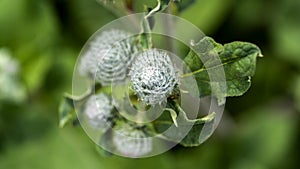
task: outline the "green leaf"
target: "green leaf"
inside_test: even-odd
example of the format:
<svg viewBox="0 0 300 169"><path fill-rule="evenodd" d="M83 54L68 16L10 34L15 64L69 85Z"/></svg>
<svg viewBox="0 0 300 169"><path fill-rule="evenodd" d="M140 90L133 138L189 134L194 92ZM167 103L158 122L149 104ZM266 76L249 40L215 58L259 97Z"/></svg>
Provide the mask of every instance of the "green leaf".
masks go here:
<svg viewBox="0 0 300 169"><path fill-rule="evenodd" d="M63 99L61 101L59 107L59 127L63 128L64 127L68 124L73 122L77 120L77 117L74 106L74 101L69 95L65 95Z"/></svg>
<svg viewBox="0 0 300 169"><path fill-rule="evenodd" d="M182 145L187 147L196 146L200 145L203 142L211 135L213 131L213 127L215 116L214 112L204 117L196 119L188 119L183 109L176 103L172 103L171 108L167 109L163 112L162 116L153 122L153 126L157 133L162 133L165 139L171 141L178 141ZM176 122L174 122L174 117L173 112L176 112L177 114ZM164 131L168 130L168 132Z"/></svg>
<svg viewBox="0 0 300 169"><path fill-rule="evenodd" d="M191 46L191 50L188 54L184 60L191 72L183 75L182 74L182 78L194 76L196 80L198 85L198 89L201 97L212 95L212 94L218 98L219 104L222 104L225 97L236 96L240 96L244 94L250 87L251 83L251 77L254 75L256 67L256 59L258 56L262 56L260 49L256 45L246 42L234 42L226 44L223 46L215 42L212 38L206 37L196 44ZM222 78L217 77L215 78L209 76L208 70L213 72L217 69L223 68L226 78L226 90L224 91L225 86L222 86ZM221 62L217 63L218 59L216 59L218 55ZM196 51L202 55L199 56L194 52ZM218 76L218 74L213 74L213 76ZM196 92L190 91L192 93Z"/></svg>

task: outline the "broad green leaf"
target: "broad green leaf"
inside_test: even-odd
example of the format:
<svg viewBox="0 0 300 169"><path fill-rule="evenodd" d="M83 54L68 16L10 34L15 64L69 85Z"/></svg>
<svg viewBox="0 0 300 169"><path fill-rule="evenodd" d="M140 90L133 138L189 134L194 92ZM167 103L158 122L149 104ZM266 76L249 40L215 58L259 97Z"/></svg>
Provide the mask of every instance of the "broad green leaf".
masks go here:
<svg viewBox="0 0 300 169"><path fill-rule="evenodd" d="M162 133L165 139L171 141L180 141L180 144L187 147L194 146L198 146L210 136L213 130L213 128L215 113L212 113L204 117L196 119L188 119L187 115L178 104L172 102L171 108L166 110L158 119L153 122L153 126L157 133ZM177 114L176 122L174 122L174 116L173 112L176 112Z"/></svg>
<svg viewBox="0 0 300 169"><path fill-rule="evenodd" d="M251 83L251 77L254 75L256 66L256 59L258 56L262 56L260 49L256 45L246 42L234 42L227 44L223 46L217 43L211 38L206 37L198 43L191 47L192 49L188 54L184 60L191 72L186 74L182 75L182 79L189 76L194 76L197 82L200 95L200 97L207 96L212 94L217 97L220 103L222 103L222 97L239 96L243 95L250 87ZM226 79L226 92L223 88L218 80L223 78L218 78L210 77L208 71L214 71L214 69L218 69L223 68L225 73ZM219 60L222 63L217 63L214 57L218 56L219 54ZM196 50L202 54L199 57L194 51ZM218 76L217 74L213 74L214 76Z"/></svg>

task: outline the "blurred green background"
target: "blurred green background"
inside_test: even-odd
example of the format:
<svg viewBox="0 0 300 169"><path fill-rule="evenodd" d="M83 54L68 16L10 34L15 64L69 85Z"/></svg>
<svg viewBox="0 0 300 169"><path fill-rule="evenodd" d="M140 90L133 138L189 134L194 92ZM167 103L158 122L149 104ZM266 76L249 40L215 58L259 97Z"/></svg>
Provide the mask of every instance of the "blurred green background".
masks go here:
<svg viewBox="0 0 300 169"><path fill-rule="evenodd" d="M80 127L74 128L70 126L63 129L58 129L58 119L57 110L58 104L64 92L71 92L72 74L76 60L81 48L87 39L99 28L110 21L116 19L118 15L106 9L104 5L94 0L0 0L0 169L80 169L85 168L94 169L120 169L143 168L178 169L182 168L199 169L298 169L300 165L300 123L299 119L300 101L300 0L182 0L183 5L193 1L193 4L183 6L179 15L195 24L206 34L212 37L219 43L227 43L235 40L248 41L257 44L262 50L265 57L258 60L257 69L251 89L242 97L228 98L222 121L214 135L201 146L194 148L185 148L178 146L161 155L145 159L128 159L120 157L103 157L98 155L92 142ZM135 0L134 10L138 11L142 9L143 0Z"/></svg>

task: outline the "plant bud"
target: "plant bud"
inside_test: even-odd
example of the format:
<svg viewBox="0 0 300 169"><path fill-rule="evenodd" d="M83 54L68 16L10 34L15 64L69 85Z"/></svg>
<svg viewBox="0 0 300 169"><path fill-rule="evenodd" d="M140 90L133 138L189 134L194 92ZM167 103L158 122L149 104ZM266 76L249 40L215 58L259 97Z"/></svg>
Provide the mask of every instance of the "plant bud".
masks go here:
<svg viewBox="0 0 300 169"><path fill-rule="evenodd" d="M113 138L113 142L115 147L118 152L125 156L132 157L140 157L149 153L152 151L152 138L146 136L144 132L140 129L134 128L133 127L128 125L129 124L125 124L122 128L116 130L114 135Z"/></svg>
<svg viewBox="0 0 300 169"><path fill-rule="evenodd" d="M131 63L135 54L139 50L134 44L134 39L130 37L130 34L124 31L118 30L111 30L102 33L89 42L89 45L82 57L79 64L79 70L82 75L88 75L93 78L104 86L110 85L114 81L118 82L124 80L128 72L128 67Z"/></svg>
<svg viewBox="0 0 300 169"><path fill-rule="evenodd" d="M96 129L100 129L105 130L110 127L111 123L109 120L110 117L112 117L111 112L113 108L113 105L112 105L110 100L105 94L101 93L97 95L92 95L87 101L84 108L84 114L87 119L88 124L93 128Z"/></svg>
<svg viewBox="0 0 300 169"><path fill-rule="evenodd" d="M138 55L131 68L129 75L131 78L132 88L136 93L139 98L140 99L147 104L154 105L162 102L166 100L167 98L172 92L174 88L178 82L178 77L173 64L171 60L166 52L160 51L154 49L150 49Z"/></svg>

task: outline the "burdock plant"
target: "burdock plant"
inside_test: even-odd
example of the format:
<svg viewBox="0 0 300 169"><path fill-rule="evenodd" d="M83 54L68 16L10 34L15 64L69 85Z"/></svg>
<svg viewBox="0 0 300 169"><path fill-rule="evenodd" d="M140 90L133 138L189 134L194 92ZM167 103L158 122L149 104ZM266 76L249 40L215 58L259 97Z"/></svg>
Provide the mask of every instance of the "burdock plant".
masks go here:
<svg viewBox="0 0 300 169"><path fill-rule="evenodd" d="M110 127L111 123L110 118L112 118L112 111L113 107L112 103L109 98L105 94L101 93L99 94L90 96L84 106L83 114L86 119L87 117L87 121L92 128L96 129L100 129L105 130Z"/></svg>
<svg viewBox="0 0 300 169"><path fill-rule="evenodd" d="M80 97L66 95L60 106L60 126L62 127L69 122L75 124L78 119L74 111L74 102L79 109L78 114L86 117L88 125L93 129L105 131L99 135L102 144L110 146L104 148L132 158L148 155L153 149L153 141L151 137L159 135L161 139L176 142L184 146L198 146L203 142L203 138L208 138L213 128L213 122L215 118L215 113L211 113L205 117L190 119L180 104L180 93L184 91L192 95L199 93L199 97L211 96L217 98L219 106L223 104L226 97L241 96L248 90L251 84L251 78L255 72L257 56L262 56L260 49L256 45L246 42L234 42L223 45L216 42L211 38L205 37L198 42L190 44L190 50L185 57L183 55L183 62L188 68L182 72L178 71L168 52L155 48L150 32L155 23L153 16L166 9L171 5L181 5L176 0L157 0L158 4L155 8L147 8L147 12L141 23L141 32L137 35L131 36L131 34L121 29L106 30L95 36L88 43L80 58L78 67L80 74L95 81L95 89ZM136 118L143 112L152 107L165 105L162 115L153 121L145 123L130 120L120 115L124 113L133 114L127 109L123 109L119 112L119 104L112 96L111 85L128 83L128 98L122 95L120 96L129 99L130 105L137 110ZM220 68L224 69L225 75L224 80L227 86L225 90L215 78L211 80L208 72ZM192 76L197 84L196 88L182 90L180 82ZM201 135L201 131L206 123L211 125L206 135ZM165 130L172 127L173 135L164 133ZM218 56L220 62L215 62L212 52ZM183 129L190 125L190 130L182 134ZM206 60L202 60L197 49L203 55L205 54ZM132 3L132 1L124 1L124 3ZM117 6L113 2L114 7L123 7ZM121 9L127 9L128 5Z"/></svg>
<svg viewBox="0 0 300 169"><path fill-rule="evenodd" d="M178 83L179 82L179 78L174 65L168 55L168 53L154 49L149 49L137 56L137 58L134 62L129 73L131 80L132 86L132 90L135 92L142 102L144 102L147 104L154 105L162 102L167 100L167 99L171 94Z"/></svg>
<svg viewBox="0 0 300 169"><path fill-rule="evenodd" d="M133 59L135 54L138 50L138 45L133 45L134 39L130 37L130 35L128 32L121 30L114 29L112 30L102 32L99 36L96 36L88 43L87 50L84 51L82 57L79 62L79 71L82 75L86 75L91 77L104 86L110 85L114 81L122 81L126 78L128 66L130 65Z"/></svg>
<svg viewBox="0 0 300 169"><path fill-rule="evenodd" d="M123 155L125 155L129 157L139 157L151 152L152 150L152 138L146 135L144 131L140 128L135 127L128 124L124 124L120 126L117 126L112 139L113 142L117 151Z"/></svg>

